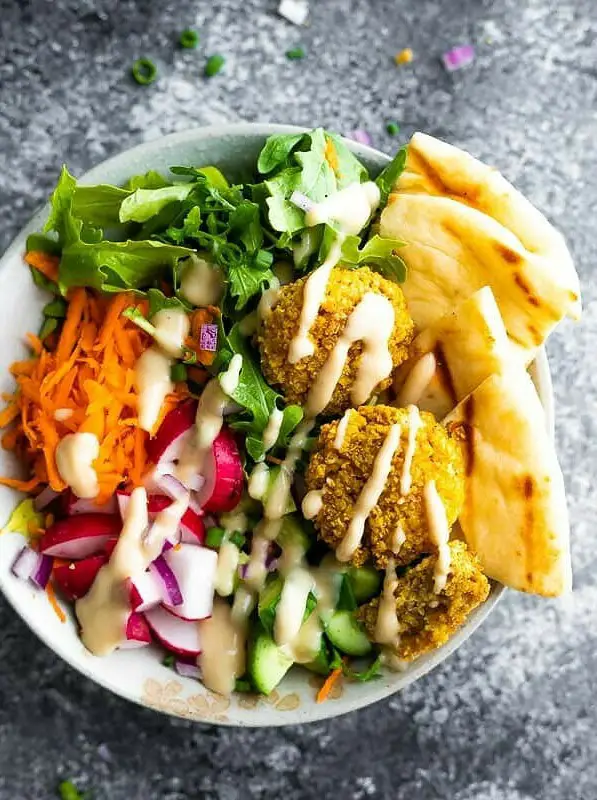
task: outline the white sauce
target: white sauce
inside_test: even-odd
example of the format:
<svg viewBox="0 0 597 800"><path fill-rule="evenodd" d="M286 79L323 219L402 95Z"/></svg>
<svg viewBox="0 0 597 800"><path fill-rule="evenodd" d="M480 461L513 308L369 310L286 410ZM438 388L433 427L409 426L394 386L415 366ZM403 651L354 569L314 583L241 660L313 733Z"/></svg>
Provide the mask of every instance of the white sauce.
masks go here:
<svg viewBox="0 0 597 800"><path fill-rule="evenodd" d="M262 500L266 494L268 489L270 478L270 474L268 466L263 461L254 466L250 474L248 482L248 493L251 498L257 500Z"/></svg>
<svg viewBox="0 0 597 800"><path fill-rule="evenodd" d="M402 526L399 521L396 527L392 538L391 545L392 552L397 556L406 540L406 536Z"/></svg>
<svg viewBox="0 0 597 800"><path fill-rule="evenodd" d="M333 445L335 449L339 451L342 447L344 442L348 425L352 411L352 409L348 409L338 423L337 429Z"/></svg>
<svg viewBox="0 0 597 800"><path fill-rule="evenodd" d="M198 623L202 650L198 663L201 669L202 681L207 688L224 695L229 695L234 691L236 679L245 673L246 625L243 619L239 620L234 618L233 610L225 601L215 598L211 617Z"/></svg>
<svg viewBox="0 0 597 800"><path fill-rule="evenodd" d="M58 443L55 454L56 465L61 478L70 486L76 497L89 499L97 497L99 491L99 485L96 471L92 465L99 454L100 446L97 437L92 433L69 433Z"/></svg>
<svg viewBox="0 0 597 800"><path fill-rule="evenodd" d="M321 490L310 490L305 496L302 502L302 513L306 519L310 520L316 517L319 513L323 505L323 494Z"/></svg>
<svg viewBox="0 0 597 800"><path fill-rule="evenodd" d="M306 404L307 414L314 416L322 412L328 404L344 369L350 348L356 341L364 343L355 381L351 389L351 401L356 405L362 405L371 395L375 387L391 373L393 365L388 345L394 325L394 309L386 296L368 292L350 314L345 328L311 387Z"/></svg>
<svg viewBox="0 0 597 800"><path fill-rule="evenodd" d="M395 401L395 405L405 407L409 405L418 403L434 376L436 371L437 364L435 356L433 352L429 352L424 355L416 362L405 381Z"/></svg>
<svg viewBox="0 0 597 800"><path fill-rule="evenodd" d="M399 424L393 424L390 429L375 459L371 474L360 493L354 508L353 515L347 533L336 550L336 558L340 561L348 561L359 546L363 537L366 520L378 501L384 489L389 474L391 470L393 458L400 444L401 428Z"/></svg>
<svg viewBox="0 0 597 800"><path fill-rule="evenodd" d="M305 611L308 596L314 585L313 579L308 571L299 567L291 571L286 577L276 611L274 627L274 638L278 646L288 645L293 643L301 628Z"/></svg>
<svg viewBox="0 0 597 800"><path fill-rule="evenodd" d="M225 540L221 544L218 553L218 557L216 573L214 585L217 593L222 597L230 596L234 590L234 579L238 568L239 562L240 552L237 546L231 541Z"/></svg>
<svg viewBox="0 0 597 800"><path fill-rule="evenodd" d="M358 234L380 203L380 193L376 184L372 182L361 183L354 183L327 198L321 202L313 205L305 215L305 224L309 227L332 222L338 226L338 233L323 264L310 275L304 285L303 294L303 304L297 332L291 341L288 354L288 362L293 364L314 353L314 344L308 336L310 330L314 323L325 295L327 285L331 271L341 259L342 243L345 236ZM295 263L297 263L297 253L295 249Z"/></svg>
<svg viewBox="0 0 597 800"><path fill-rule="evenodd" d="M399 637L400 627L396 610L395 592L398 586L394 559L390 559L387 564L382 593L380 598L374 636L375 641L380 644L391 645L396 649L399 643Z"/></svg>
<svg viewBox="0 0 597 800"><path fill-rule="evenodd" d="M110 654L125 638L127 621L131 612L127 586L127 581L141 575L161 552L165 541L172 538L188 505L188 497L183 497L158 514L153 524L147 533L148 526L147 497L145 489L139 487L133 491L125 513L123 528L109 562L100 569L88 593L76 602L76 612L81 628L81 638L85 646L95 655L101 656Z"/></svg>
<svg viewBox="0 0 597 800"><path fill-rule="evenodd" d="M141 428L151 433L159 417L162 406L166 397L173 389L171 374L172 359L180 356L182 346L189 330L189 321L185 312L173 310L162 310L153 317L152 322L156 329L154 344L143 353L137 361L135 369L136 384L139 392L139 423Z"/></svg>
<svg viewBox="0 0 597 800"><path fill-rule="evenodd" d="M416 436L418 431L421 426L421 420L418 408L411 404L408 408L409 422L407 447L405 453L400 485L400 489L402 496L407 495L410 491L412 483L412 473L411 475L413 457L416 449Z"/></svg>
<svg viewBox="0 0 597 800"><path fill-rule="evenodd" d="M54 413L54 419L59 422L64 422L71 418L74 412L71 408L58 408Z"/></svg>
<svg viewBox="0 0 597 800"><path fill-rule="evenodd" d="M438 554L434 572L434 590L437 595L445 588L451 564L451 554L449 543L450 530L444 505L437 491L435 481L431 480L425 484L424 491L427 518L431 541L438 547Z"/></svg>
<svg viewBox="0 0 597 800"><path fill-rule="evenodd" d="M182 262L182 270L180 290L182 295L191 303L196 306L216 305L223 294L224 283L220 270L205 258L197 254L193 254Z"/></svg>
<svg viewBox="0 0 597 800"><path fill-rule="evenodd" d="M233 604L231 613L232 619L236 624L245 624L255 605L255 594L247 588L240 586L234 594Z"/></svg>
<svg viewBox="0 0 597 800"><path fill-rule="evenodd" d="M250 559L248 563L245 578L246 585L251 589L258 591L263 587L267 574L267 570L266 563L269 551L270 544L270 540L262 536L253 534L253 536Z"/></svg>
<svg viewBox="0 0 597 800"><path fill-rule="evenodd" d="M263 444L266 452L274 446L279 436L284 415L283 411L274 406L271 412L263 434Z"/></svg>

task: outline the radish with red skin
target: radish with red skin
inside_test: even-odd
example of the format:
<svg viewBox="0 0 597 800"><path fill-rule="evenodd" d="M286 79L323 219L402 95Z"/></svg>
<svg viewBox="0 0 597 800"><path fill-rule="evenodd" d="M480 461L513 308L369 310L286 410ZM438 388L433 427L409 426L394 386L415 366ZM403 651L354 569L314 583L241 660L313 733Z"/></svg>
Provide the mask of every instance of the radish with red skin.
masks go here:
<svg viewBox="0 0 597 800"><path fill-rule="evenodd" d="M172 462L179 458L185 443L195 423L197 404L196 400L188 400L178 405L166 415L155 436L148 441L147 446L148 457L151 462L156 464L161 461Z"/></svg>
<svg viewBox="0 0 597 800"><path fill-rule="evenodd" d="M122 529L122 522L119 516L96 513L94 514L79 514L56 522L48 528L40 540L39 547L41 553L61 558L77 560L105 552L111 541L117 539Z"/></svg>
<svg viewBox="0 0 597 800"><path fill-rule="evenodd" d="M145 617L153 633L165 648L182 657L197 657L201 651L199 632L199 627L195 622L191 622L178 618L160 606L145 612Z"/></svg>
<svg viewBox="0 0 597 800"><path fill-rule="evenodd" d="M223 427L213 443L212 453L208 456L204 469L205 483L197 495L197 501L205 512L219 513L233 510L239 503L242 495L244 478L241 456L235 439L229 428Z"/></svg>
<svg viewBox="0 0 597 800"><path fill-rule="evenodd" d="M106 503L99 505L92 499L79 498L68 488L61 497L62 508L65 515L69 516L83 514L105 514L114 515L118 513L118 507L117 498L114 494Z"/></svg>
<svg viewBox="0 0 597 800"><path fill-rule="evenodd" d="M147 571L136 578L130 580L129 585L130 598L131 606L134 611L143 612L155 607L161 603L163 599L161 588L151 573Z"/></svg>
<svg viewBox="0 0 597 800"><path fill-rule="evenodd" d="M182 599L182 603L163 602L163 607L176 616L189 621L208 618L212 614L215 576L217 567L218 555L214 550L187 544L182 545L169 551L162 556L174 574Z"/></svg>
<svg viewBox="0 0 597 800"><path fill-rule="evenodd" d="M126 639L118 646L122 649L132 649L149 645L152 641L151 630L144 616L136 612L132 612L128 619L126 629Z"/></svg>
<svg viewBox="0 0 597 800"><path fill-rule="evenodd" d="M205 537L205 526L203 520L202 515L189 506L183 515L181 519L180 527L182 535L181 541L184 543L196 544L203 545ZM148 511L150 519L171 505L172 501L170 498L162 495L150 495L148 499Z"/></svg>
<svg viewBox="0 0 597 800"><path fill-rule="evenodd" d="M84 597L90 589L99 571L108 561L108 556L101 554L79 561L75 561L55 567L53 571L53 579L60 592L71 602Z"/></svg>

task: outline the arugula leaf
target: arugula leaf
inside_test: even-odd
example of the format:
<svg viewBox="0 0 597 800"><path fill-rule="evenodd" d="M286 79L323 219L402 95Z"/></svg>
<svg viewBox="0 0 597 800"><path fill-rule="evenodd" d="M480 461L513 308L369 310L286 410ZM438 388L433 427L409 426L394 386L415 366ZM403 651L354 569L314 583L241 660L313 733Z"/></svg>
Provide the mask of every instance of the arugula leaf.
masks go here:
<svg viewBox="0 0 597 800"><path fill-rule="evenodd" d="M230 184L220 170L214 166L206 166L201 168L181 166L174 166L169 169L173 174L184 175L189 175L195 177L200 177L206 179L214 188L223 190L230 188Z"/></svg>
<svg viewBox="0 0 597 800"><path fill-rule="evenodd" d="M384 169L379 175L375 181L380 190L381 198L381 207L385 206L389 195L393 189L396 182L402 173L405 167L407 155L407 147L406 145L399 149L394 158Z"/></svg>
<svg viewBox="0 0 597 800"><path fill-rule="evenodd" d="M137 241L113 242L105 240L96 244L88 244L82 241L69 245L63 250L59 273L59 281L62 293L72 286L87 286L107 292L121 291L125 289L136 289L149 286L157 279L172 272L180 259L189 256L193 251L186 248L154 241Z"/></svg>
<svg viewBox="0 0 597 800"><path fill-rule="evenodd" d="M375 235L359 249L360 239L356 236L349 236L345 238L342 247L342 263L348 266L356 266L367 265L388 279L400 283L404 282L406 278L406 264L398 254L398 250L406 244L402 240L386 238Z"/></svg>
<svg viewBox="0 0 597 800"><path fill-rule="evenodd" d="M378 678L381 670L382 662L381 654L368 666L368 667L361 671L352 670L344 661L342 664L343 674L351 680L357 681L363 683Z"/></svg>
<svg viewBox="0 0 597 800"><path fill-rule="evenodd" d="M186 200L193 188L192 184L179 183L155 189L137 189L123 200L120 206L119 219L121 223L132 221L141 223L145 222L160 212L173 202Z"/></svg>
<svg viewBox="0 0 597 800"><path fill-rule="evenodd" d="M359 183L368 180L368 172L364 166L348 148L341 137L333 133L327 132L326 136L333 142L338 164L334 171L338 184L338 189L342 189L353 183Z"/></svg>
<svg viewBox="0 0 597 800"><path fill-rule="evenodd" d="M305 136L304 132L293 134L274 134L268 138L258 158L257 167L258 171L262 174L266 174L270 173L277 167L285 162L288 158L291 152Z"/></svg>
<svg viewBox="0 0 597 800"><path fill-rule="evenodd" d="M106 184L98 185L76 185L73 192L71 209L73 215L84 222L101 227L108 227L118 225L123 220L119 220L119 211L124 200L129 197L130 192L119 187Z"/></svg>
<svg viewBox="0 0 597 800"><path fill-rule="evenodd" d="M255 253L260 249L263 242L263 232L261 224L259 206L255 203L248 201L244 201L237 206L230 214L228 223L231 231L242 242L248 253Z"/></svg>
<svg viewBox="0 0 597 800"><path fill-rule="evenodd" d="M265 285L270 283L274 276L270 269L265 270L248 265L241 261L234 263L230 263L227 269L227 276L229 283L229 290L231 295L236 298L235 309L239 310L243 308L251 297L260 293Z"/></svg>
<svg viewBox="0 0 597 800"><path fill-rule="evenodd" d="M138 189L158 189L169 185L169 183L161 174L154 170L150 170L147 172L130 178L126 183L124 187L127 190L132 192Z"/></svg>

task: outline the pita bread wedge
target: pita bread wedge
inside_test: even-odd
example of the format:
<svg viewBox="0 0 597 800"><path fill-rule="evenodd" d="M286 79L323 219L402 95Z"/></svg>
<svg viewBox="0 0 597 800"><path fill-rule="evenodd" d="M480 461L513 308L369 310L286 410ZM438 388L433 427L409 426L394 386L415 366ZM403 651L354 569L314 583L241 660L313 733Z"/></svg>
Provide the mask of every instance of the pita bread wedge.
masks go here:
<svg viewBox="0 0 597 800"><path fill-rule="evenodd" d="M394 384L397 391L397 405L416 403L422 410L431 411L439 419L443 418L464 398L476 389L487 377L502 370L515 356L491 288L486 286L458 305L454 311L442 317L419 334L411 345L408 362L402 366Z"/></svg>
<svg viewBox="0 0 597 800"><path fill-rule="evenodd" d="M553 445L547 433L543 408L531 379L522 366L513 365L501 373L490 376L449 415L444 422L461 447L465 460L467 477L465 503L459 520L467 543L479 556L484 572L489 576L514 589L546 596L557 596L571 589L571 573L568 520L563 479Z"/></svg>
<svg viewBox="0 0 597 800"><path fill-rule="evenodd" d="M381 236L401 238L407 245L400 251L409 269L403 288L410 312L419 330L425 328L485 285L492 288L509 336L528 365L555 325L566 315L577 318L580 314L580 291L578 278L564 240L543 215L498 173L463 151L429 136L417 132L409 144L406 166L381 215L379 230Z"/></svg>

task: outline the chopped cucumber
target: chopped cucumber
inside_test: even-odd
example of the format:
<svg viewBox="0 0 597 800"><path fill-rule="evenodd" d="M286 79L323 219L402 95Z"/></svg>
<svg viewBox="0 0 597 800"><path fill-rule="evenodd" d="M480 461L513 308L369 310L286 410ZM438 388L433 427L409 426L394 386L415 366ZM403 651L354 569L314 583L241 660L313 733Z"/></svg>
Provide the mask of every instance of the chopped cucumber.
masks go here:
<svg viewBox="0 0 597 800"><path fill-rule="evenodd" d="M305 553L308 551L312 543L312 539L306 531L304 526L296 515L288 515L284 517L281 529L277 539L277 544L281 547L283 551L292 548L300 548Z"/></svg>
<svg viewBox="0 0 597 800"><path fill-rule="evenodd" d="M326 627L326 634L333 645L344 653L355 656L362 656L367 654L371 651L372 646L364 630L352 612L345 610L341 610L335 612L328 621Z"/></svg>
<svg viewBox="0 0 597 800"><path fill-rule="evenodd" d="M357 604L361 604L378 595L380 591L382 582L382 577L380 573L371 566L362 566L360 567L350 567L347 573L350 579L355 599Z"/></svg>
<svg viewBox="0 0 597 800"><path fill-rule="evenodd" d="M267 488L263 497L262 501L264 505L266 504L269 496L280 472L280 466L270 467ZM284 514L290 514L296 511L296 506L291 494L289 493L285 509L284 510Z"/></svg>
<svg viewBox="0 0 597 800"><path fill-rule="evenodd" d="M248 672L252 684L258 692L268 695L276 687L293 664L292 659L283 654L272 639L263 628L258 627L249 646L248 659Z"/></svg>
<svg viewBox="0 0 597 800"><path fill-rule="evenodd" d="M327 676L331 670L329 651L324 637L322 637L321 646L317 655L311 662L301 665L310 671L320 675Z"/></svg>
<svg viewBox="0 0 597 800"><path fill-rule="evenodd" d="M354 592L352 581L348 573L343 573L341 577L337 603L337 610L342 610L353 611L357 609L357 604Z"/></svg>
<svg viewBox="0 0 597 800"><path fill-rule="evenodd" d="M270 578L262 589L260 593L258 605L258 612L259 618L263 627L268 634L272 635L274 626L276 610L279 602L283 586L283 578L279 575L275 575Z"/></svg>

